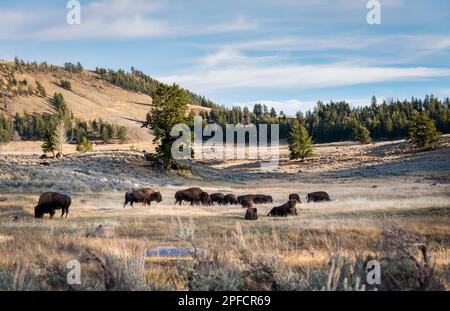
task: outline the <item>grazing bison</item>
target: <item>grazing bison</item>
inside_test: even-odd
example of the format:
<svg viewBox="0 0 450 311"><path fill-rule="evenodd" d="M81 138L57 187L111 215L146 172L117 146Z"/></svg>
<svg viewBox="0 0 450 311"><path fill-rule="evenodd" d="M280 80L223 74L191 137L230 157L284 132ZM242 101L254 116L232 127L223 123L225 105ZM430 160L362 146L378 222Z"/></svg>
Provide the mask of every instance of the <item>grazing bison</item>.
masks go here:
<svg viewBox="0 0 450 311"><path fill-rule="evenodd" d="M223 193L214 193L210 195L212 205L216 202L220 205L224 204L225 202L225 197Z"/></svg>
<svg viewBox="0 0 450 311"><path fill-rule="evenodd" d="M190 189L181 190L176 192L175 195L175 200L176 198L175 204L179 203L180 206L183 200L191 203L191 205L195 205L193 204L199 205L200 203L204 205L210 205L211 203L211 199L208 193L199 188L188 188Z"/></svg>
<svg viewBox="0 0 450 311"><path fill-rule="evenodd" d="M268 216L281 216L285 217L289 215L295 216L296 214L297 216L296 201L294 200L289 200L288 202L280 206L274 207L268 214Z"/></svg>
<svg viewBox="0 0 450 311"><path fill-rule="evenodd" d="M298 203L301 203L300 196L297 194L290 194L289 196L289 200L295 200L297 204Z"/></svg>
<svg viewBox="0 0 450 311"><path fill-rule="evenodd" d="M272 196L268 195L257 194L255 195L251 194L247 194L247 195L240 196L237 198L239 203L245 207L246 207L245 202L250 197L254 204L262 204L273 203L273 199Z"/></svg>
<svg viewBox="0 0 450 311"><path fill-rule="evenodd" d="M307 201L308 203L312 201L313 202L331 201L330 197L329 197L328 193L321 191L317 192L309 193L307 196Z"/></svg>
<svg viewBox="0 0 450 311"><path fill-rule="evenodd" d="M258 194L253 196L253 202L256 204L262 204L273 203L273 199L272 196L268 195L267 195Z"/></svg>
<svg viewBox="0 0 450 311"><path fill-rule="evenodd" d="M145 207L148 203L150 206L152 201L161 202L162 200L162 196L160 192L156 192L151 188L142 188L138 189L134 189L125 193L125 202L123 207L126 208L125 207L129 202L132 207L134 203L143 203Z"/></svg>
<svg viewBox="0 0 450 311"><path fill-rule="evenodd" d="M224 196L224 204L230 204L232 205L239 204L238 200L234 194L228 194Z"/></svg>
<svg viewBox="0 0 450 311"><path fill-rule="evenodd" d="M257 220L258 218L257 212L257 208L252 207L248 207L246 212L245 215L245 220Z"/></svg>
<svg viewBox="0 0 450 311"><path fill-rule="evenodd" d="M61 209L62 211L61 217L65 215L66 219L67 217L71 203L71 197L67 195L59 193L53 192L46 192L41 195L39 199L38 204L35 208L35 218L43 218L44 213L48 213L50 215L50 219L52 219L55 213L55 210Z"/></svg>

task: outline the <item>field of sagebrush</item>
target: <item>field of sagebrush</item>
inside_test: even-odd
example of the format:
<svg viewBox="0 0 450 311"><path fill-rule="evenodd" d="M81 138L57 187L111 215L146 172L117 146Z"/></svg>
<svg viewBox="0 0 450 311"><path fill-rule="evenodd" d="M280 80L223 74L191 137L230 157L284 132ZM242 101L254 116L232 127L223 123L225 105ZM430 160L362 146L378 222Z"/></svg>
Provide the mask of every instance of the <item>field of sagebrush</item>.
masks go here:
<svg viewBox="0 0 450 311"><path fill-rule="evenodd" d="M292 183L272 182L263 186L227 187L211 184L207 191L230 191L238 194L257 192L274 194L275 203L270 205L257 205L259 216L258 221L244 221L244 209L237 207L194 207L184 204L180 207L173 205L173 195L179 187L171 186L161 187L164 202L148 207L137 206L123 209L123 192L75 193L68 219L35 220L32 213L39 195L8 194L0 196L0 288L10 290L296 290L450 290L450 204L449 189L446 184L400 181L386 178L383 182L370 180L325 184ZM289 193L299 192L303 200L305 193L315 190L327 190L333 198L333 202L300 204L298 217L274 218L266 216L270 208L285 202ZM159 246L182 246L206 249L209 256L180 262L154 261L146 257L146 250ZM366 262L376 258L381 264L381 284L376 286L366 284ZM68 285L66 279L68 269L65 264L74 258L81 263L81 285ZM94 229L101 224L113 225L114 235L111 239L94 236ZM14 221L10 216L18 216Z"/></svg>

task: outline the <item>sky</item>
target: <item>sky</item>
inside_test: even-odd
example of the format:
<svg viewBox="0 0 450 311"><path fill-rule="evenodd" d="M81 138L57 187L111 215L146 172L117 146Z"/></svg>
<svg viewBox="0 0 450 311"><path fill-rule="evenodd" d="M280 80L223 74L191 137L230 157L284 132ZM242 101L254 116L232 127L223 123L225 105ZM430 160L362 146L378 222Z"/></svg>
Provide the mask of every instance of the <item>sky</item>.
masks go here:
<svg viewBox="0 0 450 311"><path fill-rule="evenodd" d="M289 114L313 108L317 101L347 101L354 106L367 105L373 95L381 99L406 99L433 94L438 97L450 97L450 0L380 0L381 24L367 23L368 0L188 0L80 0L81 21L79 25L71 25L66 22L68 0L20 0L10 1L0 0L0 58L10 60L17 56L25 60L62 65L66 62L81 62L86 69L100 67L129 70L133 66L163 82L174 83L226 106L238 105L251 107L256 103L262 103Z"/></svg>

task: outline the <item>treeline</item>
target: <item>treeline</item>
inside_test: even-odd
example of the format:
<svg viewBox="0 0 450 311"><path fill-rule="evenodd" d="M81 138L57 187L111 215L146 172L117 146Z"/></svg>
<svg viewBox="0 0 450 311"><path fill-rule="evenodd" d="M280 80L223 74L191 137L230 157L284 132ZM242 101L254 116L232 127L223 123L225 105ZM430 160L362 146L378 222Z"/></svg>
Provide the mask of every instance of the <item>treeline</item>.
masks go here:
<svg viewBox="0 0 450 311"><path fill-rule="evenodd" d="M393 139L406 138L408 134L408 127L413 115L414 111L423 112L435 121L437 129L443 133L450 133L450 113L449 108L450 102L448 98L440 100L431 95L427 95L423 100L415 98L408 100L401 101L397 100L384 101L378 105L375 97L372 98L372 102L370 106L351 108L349 104L345 102L323 104L322 101L318 103L314 111L310 111L305 114L297 113L297 119L301 124L305 125L316 142L322 142L339 141L351 139L353 135L354 128L361 125L367 129L370 133L371 138L376 139Z"/></svg>
<svg viewBox="0 0 450 311"><path fill-rule="evenodd" d="M202 117L208 122L215 122L221 125L241 123L266 124L280 124L280 139L288 138L294 124L300 124L306 127L315 142L326 142L350 140L355 138L355 131L364 131L368 129L371 139L393 139L406 138L408 133L408 126L414 111L425 112L436 124L437 129L443 133L450 133L450 122L449 99L440 100L431 95L427 95L423 100L415 98L403 101L385 100L379 105L373 96L371 106L359 107L351 107L347 102L332 102L325 104L319 101L313 110L305 113L297 113L295 117L287 117L282 111L278 114L273 108L269 110L267 106L259 104L255 105L251 112L247 107L238 107L228 108L221 106L213 106L210 113L201 113Z"/></svg>
<svg viewBox="0 0 450 311"><path fill-rule="evenodd" d="M162 84L161 82L132 67L130 73L120 69L116 71L115 70L96 67L95 72L100 75L100 78L112 84L127 90L138 92L154 97L156 91ZM206 107L212 107L217 106L215 103L207 99L203 96L198 95L185 89L181 89L188 94L189 104Z"/></svg>

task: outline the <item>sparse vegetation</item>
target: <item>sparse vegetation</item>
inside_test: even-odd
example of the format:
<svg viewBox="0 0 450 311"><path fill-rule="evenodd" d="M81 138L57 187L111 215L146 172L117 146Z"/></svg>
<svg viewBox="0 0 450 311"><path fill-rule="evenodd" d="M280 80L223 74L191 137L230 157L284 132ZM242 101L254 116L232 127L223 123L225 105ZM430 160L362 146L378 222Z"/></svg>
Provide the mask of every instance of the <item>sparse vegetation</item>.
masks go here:
<svg viewBox="0 0 450 311"><path fill-rule="evenodd" d="M36 87L37 91L40 96L45 97L47 96L46 90L45 89L40 82L36 80Z"/></svg>
<svg viewBox="0 0 450 311"><path fill-rule="evenodd" d="M66 80L61 80L60 82L60 86L65 89L70 91L72 90L72 86L70 81Z"/></svg>

